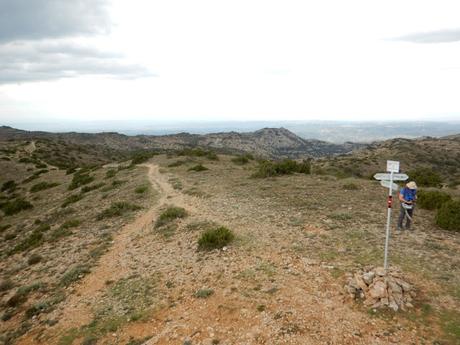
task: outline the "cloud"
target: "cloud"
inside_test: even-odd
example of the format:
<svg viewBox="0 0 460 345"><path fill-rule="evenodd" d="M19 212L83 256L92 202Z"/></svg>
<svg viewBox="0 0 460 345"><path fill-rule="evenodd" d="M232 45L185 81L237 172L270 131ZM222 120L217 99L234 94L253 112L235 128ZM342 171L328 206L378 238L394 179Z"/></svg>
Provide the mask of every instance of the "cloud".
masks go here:
<svg viewBox="0 0 460 345"><path fill-rule="evenodd" d="M111 24L109 14L107 10L107 0L0 0L0 84L53 80L89 75L109 76L119 78L136 78L152 76L152 73L142 66L128 62L122 54L111 51L104 51L91 44L92 40L109 33Z"/></svg>
<svg viewBox="0 0 460 345"><path fill-rule="evenodd" d="M416 43L426 43L424 44L433 43L440 43L455 42L460 41L460 28L456 29L447 29L434 31L424 32L415 33L402 36L393 39L399 41L404 41Z"/></svg>
<svg viewBox="0 0 460 345"><path fill-rule="evenodd" d="M109 32L110 27L110 23L107 11L106 0L0 0L0 43L9 42L19 40L34 40L38 39L100 34Z"/></svg>
<svg viewBox="0 0 460 345"><path fill-rule="evenodd" d="M50 40L52 41L24 42L16 42L0 45L0 84L19 83L24 82L53 80L88 75L96 75L130 79L153 76L154 75L141 65L126 63L122 55L114 52L101 51L94 47L78 45L63 41Z"/></svg>

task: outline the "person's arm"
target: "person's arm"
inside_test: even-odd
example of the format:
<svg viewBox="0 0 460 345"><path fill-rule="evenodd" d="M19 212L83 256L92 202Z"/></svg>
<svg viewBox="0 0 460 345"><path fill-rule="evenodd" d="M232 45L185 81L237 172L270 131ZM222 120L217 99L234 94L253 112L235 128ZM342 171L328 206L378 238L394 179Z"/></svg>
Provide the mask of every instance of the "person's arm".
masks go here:
<svg viewBox="0 0 460 345"><path fill-rule="evenodd" d="M402 203L405 203L406 201L404 198L403 193L401 193L401 190L398 194L399 201Z"/></svg>

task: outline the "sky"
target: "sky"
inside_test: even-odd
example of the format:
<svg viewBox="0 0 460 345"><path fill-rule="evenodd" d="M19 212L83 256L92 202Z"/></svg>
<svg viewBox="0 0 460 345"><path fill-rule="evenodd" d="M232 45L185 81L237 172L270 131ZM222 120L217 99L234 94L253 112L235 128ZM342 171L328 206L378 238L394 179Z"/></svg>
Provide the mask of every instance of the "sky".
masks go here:
<svg viewBox="0 0 460 345"><path fill-rule="evenodd" d="M0 0L0 124L79 121L172 121L349 120L460 120L460 3L456 0L405 1L343 0L308 1L304 0L236 0L230 1L204 0Z"/></svg>

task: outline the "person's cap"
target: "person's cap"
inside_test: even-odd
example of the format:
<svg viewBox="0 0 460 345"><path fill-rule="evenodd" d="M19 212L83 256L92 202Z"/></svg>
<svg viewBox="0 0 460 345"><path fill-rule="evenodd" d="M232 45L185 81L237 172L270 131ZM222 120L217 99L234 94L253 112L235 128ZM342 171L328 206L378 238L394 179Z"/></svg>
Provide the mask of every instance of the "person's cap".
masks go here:
<svg viewBox="0 0 460 345"><path fill-rule="evenodd" d="M417 186L415 182L413 181L410 182L406 184L407 188L412 189L412 190L417 189Z"/></svg>

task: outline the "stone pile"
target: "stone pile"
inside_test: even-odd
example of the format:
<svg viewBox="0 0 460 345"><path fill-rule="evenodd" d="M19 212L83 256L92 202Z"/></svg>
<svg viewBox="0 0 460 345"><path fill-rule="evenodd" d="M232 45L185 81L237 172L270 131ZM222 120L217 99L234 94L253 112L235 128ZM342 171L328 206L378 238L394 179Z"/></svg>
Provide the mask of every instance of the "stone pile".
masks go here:
<svg viewBox="0 0 460 345"><path fill-rule="evenodd" d="M389 308L395 311L401 310L405 311L408 308L413 308L412 302L416 295L413 287L408 282L404 280L404 275L399 271L395 269L389 269L386 271L381 267L369 268L364 270L360 270L353 274L347 274L347 283L344 288L345 292L353 299L360 299L364 301L364 305L371 308Z"/></svg>

